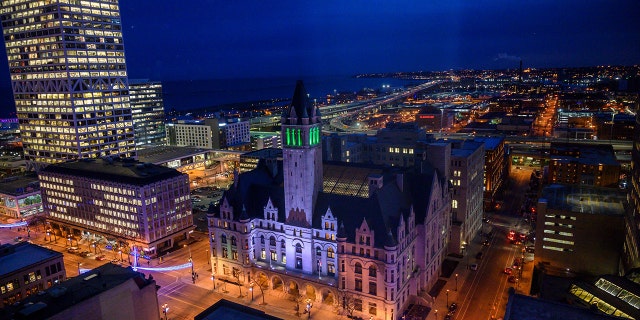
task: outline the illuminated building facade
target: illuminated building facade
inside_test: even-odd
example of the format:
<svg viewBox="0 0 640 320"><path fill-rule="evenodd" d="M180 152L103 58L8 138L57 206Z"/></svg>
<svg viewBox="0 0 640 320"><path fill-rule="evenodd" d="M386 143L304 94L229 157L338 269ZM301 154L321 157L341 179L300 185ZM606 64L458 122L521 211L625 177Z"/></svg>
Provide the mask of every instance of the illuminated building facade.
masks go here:
<svg viewBox="0 0 640 320"><path fill-rule="evenodd" d="M185 239L193 228L192 206L190 201L188 176L173 169L148 163L140 163L131 159L88 159L57 164L46 167L39 174L44 210L53 232L56 236L67 239L72 244L82 237L95 245L117 247L126 255L136 246L142 256L152 256L167 250L181 240Z"/></svg>
<svg viewBox="0 0 640 320"><path fill-rule="evenodd" d="M291 104L282 115L282 161L261 157L255 169L236 175L233 185L222 196L219 207L207 216L208 220L213 283L233 283L241 285L256 285L281 293L294 301L313 301L355 316L371 319L397 319L417 296L428 299L425 294L438 280L449 237L451 200L448 180L426 163L418 173L410 168L395 168L386 166L328 163L321 162L322 146L320 139L321 121L319 111L308 100L303 84L298 81Z"/></svg>
<svg viewBox="0 0 640 320"><path fill-rule="evenodd" d="M549 171L548 176L548 183L558 183L584 185L618 188L620 180L621 166L617 160L612 145L594 145L586 146L581 144L563 143L552 143L550 150Z"/></svg>
<svg viewBox="0 0 640 320"><path fill-rule="evenodd" d="M450 248L450 252L463 253L463 251L480 229L482 224L483 210L484 171L485 159L485 152L484 143L480 141L466 140L452 141L451 152L451 159L449 179L453 189L452 202L451 206L452 224Z"/></svg>
<svg viewBox="0 0 640 320"><path fill-rule="evenodd" d="M236 121L234 122L226 122L220 124L220 148L227 149L248 149L250 146L250 125L249 121Z"/></svg>
<svg viewBox="0 0 640 320"><path fill-rule="evenodd" d="M166 136L165 129L165 121L164 106L162 94L162 84L159 82L153 82L138 80L130 80L129 86L130 102L132 113L136 145L153 146L165 145Z"/></svg>
<svg viewBox="0 0 640 320"><path fill-rule="evenodd" d="M212 118L214 119L206 119L203 121L196 120L190 121L180 120L176 122L167 124L166 129L166 134L168 145L172 146L187 147L194 147L210 149L219 149L220 145L219 136L220 132L218 119Z"/></svg>
<svg viewBox="0 0 640 320"><path fill-rule="evenodd" d="M505 145L503 137L475 137L475 141L483 142L485 147L484 176L484 202L485 210L494 210L496 197L504 182L507 164L505 154Z"/></svg>
<svg viewBox="0 0 640 320"><path fill-rule="evenodd" d="M37 170L46 165L80 158L96 158L109 155L135 156L133 121L129 101L127 74L118 0L86 1L52 0L43 1L5 0L0 3L0 15L7 54L12 86L25 154L29 169Z"/></svg>

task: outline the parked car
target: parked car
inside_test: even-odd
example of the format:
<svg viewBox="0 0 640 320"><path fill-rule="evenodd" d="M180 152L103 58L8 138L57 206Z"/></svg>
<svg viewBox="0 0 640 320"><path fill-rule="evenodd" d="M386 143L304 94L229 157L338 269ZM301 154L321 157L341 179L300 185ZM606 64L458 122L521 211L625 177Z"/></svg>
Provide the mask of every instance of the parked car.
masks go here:
<svg viewBox="0 0 640 320"><path fill-rule="evenodd" d="M489 246L490 245L490 241L488 240L484 240L482 244L484 246Z"/></svg>
<svg viewBox="0 0 640 320"><path fill-rule="evenodd" d="M453 302L449 307L449 312L451 313L455 313L455 311L456 311L458 307L457 303Z"/></svg>
<svg viewBox="0 0 640 320"><path fill-rule="evenodd" d="M509 267L505 268L503 272L508 275L510 275L512 273L513 269Z"/></svg>
<svg viewBox="0 0 640 320"><path fill-rule="evenodd" d="M472 264L469 266L470 269L476 271L478 268L478 264L474 264L476 263Z"/></svg>
<svg viewBox="0 0 640 320"><path fill-rule="evenodd" d="M482 259L483 253L484 252L478 252L476 255L476 259Z"/></svg>
<svg viewBox="0 0 640 320"><path fill-rule="evenodd" d="M89 257L93 255L94 254L89 251L84 251L80 253L80 256L85 257Z"/></svg>
<svg viewBox="0 0 640 320"><path fill-rule="evenodd" d="M14 239L15 242L20 242L24 241L24 237L20 236L19 236L15 238Z"/></svg>
<svg viewBox="0 0 640 320"><path fill-rule="evenodd" d="M508 277L508 282L512 283L516 283L517 282L517 278L514 276L512 275Z"/></svg>
<svg viewBox="0 0 640 320"><path fill-rule="evenodd" d="M78 247L68 247L67 250L67 252L72 253L78 253L79 251Z"/></svg>
<svg viewBox="0 0 640 320"><path fill-rule="evenodd" d="M106 256L103 254L99 255L94 258L99 261L101 261L106 260Z"/></svg>

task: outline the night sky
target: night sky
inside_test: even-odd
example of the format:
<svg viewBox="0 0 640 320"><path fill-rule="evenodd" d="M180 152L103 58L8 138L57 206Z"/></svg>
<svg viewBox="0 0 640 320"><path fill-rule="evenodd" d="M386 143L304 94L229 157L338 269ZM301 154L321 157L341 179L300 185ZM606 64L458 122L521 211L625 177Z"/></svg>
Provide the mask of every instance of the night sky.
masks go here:
<svg viewBox="0 0 640 320"><path fill-rule="evenodd" d="M130 78L147 78L155 80L246 78L285 76L342 75L361 73L426 70L515 68L522 58L525 67L560 67L604 65L630 65L640 63L640 1L586 1L582 0L542 1L463 0L311 1L201 1L136 0L120 2L127 63ZM2 49L0 62L0 109L7 111L6 95L10 95L6 56Z"/></svg>

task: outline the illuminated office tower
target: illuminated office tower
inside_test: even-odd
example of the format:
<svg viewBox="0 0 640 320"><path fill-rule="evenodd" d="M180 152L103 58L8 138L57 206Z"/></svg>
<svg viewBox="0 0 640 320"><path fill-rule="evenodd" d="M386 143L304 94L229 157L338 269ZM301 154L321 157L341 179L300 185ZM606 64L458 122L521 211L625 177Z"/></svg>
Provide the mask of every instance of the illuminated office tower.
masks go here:
<svg viewBox="0 0 640 320"><path fill-rule="evenodd" d="M37 170L49 164L80 158L94 158L108 155L135 156L135 147L132 115L129 101L128 84L118 2L114 0L91 1L57 0L30 1L26 0L1 0L0 15L10 71L12 86L25 154L29 169Z"/></svg>
<svg viewBox="0 0 640 320"><path fill-rule="evenodd" d="M165 145L166 140L164 107L162 95L162 84L159 82L150 82L147 80L130 80L129 86L130 102L132 111L134 130L136 145L156 146L161 145Z"/></svg>

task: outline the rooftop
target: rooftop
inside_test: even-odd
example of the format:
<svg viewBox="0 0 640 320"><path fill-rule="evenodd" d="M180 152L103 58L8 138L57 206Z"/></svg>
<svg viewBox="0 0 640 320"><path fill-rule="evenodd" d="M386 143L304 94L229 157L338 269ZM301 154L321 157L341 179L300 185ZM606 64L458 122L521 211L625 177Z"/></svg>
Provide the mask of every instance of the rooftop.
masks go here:
<svg viewBox="0 0 640 320"><path fill-rule="evenodd" d="M269 315L260 310L254 309L247 306L235 303L225 299L221 299L213 305L194 317L194 320L219 320L217 319L226 320L244 319L251 320L263 319L272 320L281 319L270 315Z"/></svg>
<svg viewBox="0 0 640 320"><path fill-rule="evenodd" d="M0 318L5 319L47 319L77 304L87 300L122 284L131 279L135 281L139 288L156 283L151 279L145 279L143 274L134 271L130 268L125 268L109 263L82 274L83 275L77 277L71 278L39 294L30 296L17 305L0 309Z"/></svg>
<svg viewBox="0 0 640 320"><path fill-rule="evenodd" d="M0 193L7 195L18 196L38 191L39 189L39 181L36 175L27 175L25 176L19 176L6 178L0 181Z"/></svg>
<svg viewBox="0 0 640 320"><path fill-rule="evenodd" d="M209 150L204 149L200 148L184 147L170 146L172 147L162 146L148 148L137 150L138 161L142 162L146 162L155 164L159 164L164 163L171 160L183 158L208 152Z"/></svg>
<svg viewBox="0 0 640 320"><path fill-rule="evenodd" d="M62 258L62 253L57 252L28 242L22 242L14 245L8 244L0 245L0 267L0 278L4 277L12 273L42 262L46 260L51 260L57 258Z"/></svg>
<svg viewBox="0 0 640 320"><path fill-rule="evenodd" d="M73 176L88 177L96 179L139 186L142 186L183 175L183 174L174 169L149 163L145 163L139 162L133 159L109 158L105 159L86 159L50 165L40 171L42 173L55 173Z"/></svg>
<svg viewBox="0 0 640 320"><path fill-rule="evenodd" d="M615 215L624 215L624 208L623 204L626 200L626 196L623 191L613 188L607 188L579 185L552 184L544 188L541 195L540 200L547 202L547 208L551 209L562 210L585 213Z"/></svg>
<svg viewBox="0 0 640 320"><path fill-rule="evenodd" d="M604 164L606 165L619 166L612 145L590 145L566 143L552 143L551 148L552 152L550 156L552 161L556 160L562 162L578 162L582 164L595 165Z"/></svg>
<svg viewBox="0 0 640 320"><path fill-rule="evenodd" d="M503 320L553 320L605 320L620 319L620 318L607 315L599 312L595 312L585 308L573 306L568 304L536 298L510 292L505 315Z"/></svg>

